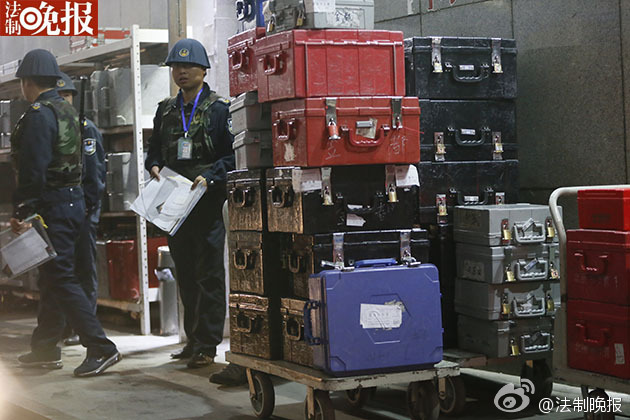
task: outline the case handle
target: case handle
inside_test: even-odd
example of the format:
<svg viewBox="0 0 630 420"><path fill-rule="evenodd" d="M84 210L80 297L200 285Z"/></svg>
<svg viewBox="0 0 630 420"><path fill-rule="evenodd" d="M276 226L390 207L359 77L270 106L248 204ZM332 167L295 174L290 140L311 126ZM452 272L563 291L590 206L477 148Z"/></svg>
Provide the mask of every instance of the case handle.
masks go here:
<svg viewBox="0 0 630 420"><path fill-rule="evenodd" d="M231 202L237 207L242 208L246 207L251 206L253 201L252 196L252 192L250 188L240 189L242 188L232 188L229 193Z"/></svg>
<svg viewBox="0 0 630 420"><path fill-rule="evenodd" d="M246 315L242 312L239 312L236 318L236 325L235 330L239 332L246 333L252 333L255 327L257 317L250 317Z"/></svg>
<svg viewBox="0 0 630 420"><path fill-rule="evenodd" d="M254 255L254 251L250 249L243 250L239 248L233 251L233 264L236 269L243 270L252 269L254 265L254 261L253 257Z"/></svg>
<svg viewBox="0 0 630 420"><path fill-rule="evenodd" d="M396 259L392 258L385 258L383 259L369 259L356 261L354 265L355 268L372 267L383 267L397 265L398 263Z"/></svg>
<svg viewBox="0 0 630 420"><path fill-rule="evenodd" d="M489 72L490 68L488 64L475 65L454 65L450 63L445 63L446 70L451 72L453 78L456 82L463 83L477 83L481 82L489 76ZM474 72L472 75L468 75L471 71ZM466 69L461 68L465 67Z"/></svg>
<svg viewBox="0 0 630 420"><path fill-rule="evenodd" d="M291 252L288 257L288 268L291 273L296 274L297 274L303 271L303 265L304 257L299 255L294 252Z"/></svg>
<svg viewBox="0 0 630 420"><path fill-rule="evenodd" d="M230 53L231 65L232 70L239 70L243 67L244 63L244 56L243 52L247 50L246 49L244 50L235 50Z"/></svg>
<svg viewBox="0 0 630 420"><path fill-rule="evenodd" d="M574 256L578 261L579 267L581 271L590 274L602 275L606 273L608 265L608 255L604 254L603 255L599 255L597 259L600 263L598 266L588 266L586 262L586 256L581 252L575 252Z"/></svg>
<svg viewBox="0 0 630 420"><path fill-rule="evenodd" d="M319 345L323 344L321 338L313 336L312 328L311 313L314 310L319 310L321 305L318 301L310 300L305 303L304 309L304 330L305 340L310 346Z"/></svg>
<svg viewBox="0 0 630 420"><path fill-rule="evenodd" d="M252 11L253 7L253 0L236 0L236 16L238 21L250 21L253 13Z"/></svg>
<svg viewBox="0 0 630 420"><path fill-rule="evenodd" d="M575 324L576 328L580 331L581 340L586 344L595 347L604 347L607 345L610 335L610 331L607 327L600 330L600 337L596 339L587 338L587 329L585 325L579 322Z"/></svg>
<svg viewBox="0 0 630 420"><path fill-rule="evenodd" d="M540 243L545 242L546 238L546 234L544 224L537 222L531 222L533 229L531 235L526 235L526 231L529 229L528 226L530 222L518 222L513 225L513 235L516 242L520 244L525 244ZM534 233L538 230L539 234Z"/></svg>
<svg viewBox="0 0 630 420"><path fill-rule="evenodd" d="M516 298L512 300L513 314L518 318L522 318L542 316L546 313L546 300L544 296L543 299L537 299L536 297L532 297L533 301L531 305L527 305L527 301L523 302L519 302ZM533 305L539 305L536 307Z"/></svg>
<svg viewBox="0 0 630 420"><path fill-rule="evenodd" d="M106 86L100 88L100 91L102 95L103 99L103 102L102 100L104 110L110 110L111 108L111 96L110 91L111 91L110 87Z"/></svg>
<svg viewBox="0 0 630 420"><path fill-rule="evenodd" d="M365 216L373 214L380 210L384 206L382 206L384 199L382 195L378 193L376 193L372 200L372 204L370 206L359 208L351 208L349 204L344 200L345 212L348 214L354 214L358 216Z"/></svg>
<svg viewBox="0 0 630 420"><path fill-rule="evenodd" d="M456 129L451 127L447 127L447 132L450 137L454 137L456 144L460 146L467 147L474 147L483 145L489 142L491 135L491 131L489 128L485 127L480 130L470 130L471 131L479 132L480 133L478 138L470 139L462 139L462 136L469 136L473 134L464 134L464 132L468 130L464 129Z"/></svg>
<svg viewBox="0 0 630 420"><path fill-rule="evenodd" d="M287 121L283 119L276 120L273 124L273 136L280 141L284 141L295 140L297 137L297 131L298 121L294 118L292 118Z"/></svg>
<svg viewBox="0 0 630 420"><path fill-rule="evenodd" d="M284 328L285 334L288 339L292 341L300 341L304 338L303 335L303 328L300 324L296 317L289 316L284 324ZM293 328L291 330L289 327L289 323L291 323ZM293 333L293 331L297 331L297 334Z"/></svg>
<svg viewBox="0 0 630 420"><path fill-rule="evenodd" d="M285 190L277 186L274 186L268 191L271 197L272 206L276 208L283 208L292 206L293 202L294 194L293 188L289 187Z"/></svg>
<svg viewBox="0 0 630 420"><path fill-rule="evenodd" d="M356 133L347 126L340 126L340 131L342 136L346 137L347 140L352 146L360 148L371 148L380 146L383 142L388 132L392 129L386 125L382 125L377 131L376 137L372 139L365 137L356 135Z"/></svg>
<svg viewBox="0 0 630 420"><path fill-rule="evenodd" d="M467 200L463 192L452 188L448 191L451 195L455 195L457 200L458 205L462 206L477 205L483 205L487 204L491 202L491 197L494 192L492 189L486 188L483 192L483 196L482 200L476 199L478 200Z"/></svg>
<svg viewBox="0 0 630 420"><path fill-rule="evenodd" d="M530 334L525 334L521 336L521 348L524 353L536 353L550 351L552 347L552 338L550 333L541 332L532 335ZM537 344L540 338L544 340L542 344Z"/></svg>
<svg viewBox="0 0 630 420"><path fill-rule="evenodd" d="M258 60L263 63L264 73L266 75L273 75L279 73L282 65L281 55L282 54L278 53L271 56L266 55ZM270 63L271 60L271 65Z"/></svg>
<svg viewBox="0 0 630 420"><path fill-rule="evenodd" d="M514 262L514 269L516 280L525 281L542 280L546 280L549 270L549 262L544 258L536 258L531 261L527 263L523 260L519 260ZM529 264L536 266L542 265L543 269L540 271L532 271L526 269Z"/></svg>

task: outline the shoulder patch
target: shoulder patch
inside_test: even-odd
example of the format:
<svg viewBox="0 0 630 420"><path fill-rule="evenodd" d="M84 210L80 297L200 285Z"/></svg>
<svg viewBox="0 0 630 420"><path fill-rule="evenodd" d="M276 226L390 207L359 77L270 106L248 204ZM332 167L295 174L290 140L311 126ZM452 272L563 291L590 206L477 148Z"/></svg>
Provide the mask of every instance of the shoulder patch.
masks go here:
<svg viewBox="0 0 630 420"><path fill-rule="evenodd" d="M234 131L233 130L232 118L230 116L227 120L228 128L229 132L233 135L235 135Z"/></svg>
<svg viewBox="0 0 630 420"><path fill-rule="evenodd" d="M218 101L224 104L229 105L231 104L231 101L224 98L219 98Z"/></svg>
<svg viewBox="0 0 630 420"><path fill-rule="evenodd" d="M96 143L95 139L89 138L83 141L85 155L89 156L94 154L96 151Z"/></svg>
<svg viewBox="0 0 630 420"><path fill-rule="evenodd" d="M86 127L88 126L87 120L84 120L83 122L83 126Z"/></svg>
<svg viewBox="0 0 630 420"><path fill-rule="evenodd" d="M39 110L41 108L41 104L38 102L36 102L31 105L31 108L35 110Z"/></svg>

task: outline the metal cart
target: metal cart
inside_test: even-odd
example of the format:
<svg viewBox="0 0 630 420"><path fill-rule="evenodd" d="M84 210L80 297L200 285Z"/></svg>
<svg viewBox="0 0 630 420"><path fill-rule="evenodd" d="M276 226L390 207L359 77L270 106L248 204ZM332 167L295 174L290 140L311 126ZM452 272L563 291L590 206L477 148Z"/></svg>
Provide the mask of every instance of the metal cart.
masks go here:
<svg viewBox="0 0 630 420"><path fill-rule="evenodd" d="M497 358L489 358L485 355L458 349L446 349L443 356L444 360L453 362L458 364L460 368L483 368L489 366L495 366L512 363L522 363L520 375L521 379L528 379L535 385L534 401L550 397L553 387L553 374L545 359L532 359L531 355ZM464 412L466 401L466 390L464 382L461 376L448 376L438 381L438 391L441 412L448 416L456 416Z"/></svg>
<svg viewBox="0 0 630 420"><path fill-rule="evenodd" d="M307 386L307 394L304 410L304 418L308 420L335 420L335 412L328 394L332 391L346 391L346 396L353 407L361 407L370 397L377 386L401 383L409 383L407 391L407 403L412 420L436 420L440 413L440 406L435 384L439 379L459 375L459 366L454 362L443 361L428 369L391 373L382 373L345 377L332 377L321 371L283 361L274 361L228 352L225 360L246 368L251 402L255 415L259 418L267 418L271 416L275 406L275 394L270 374Z"/></svg>
<svg viewBox="0 0 630 420"><path fill-rule="evenodd" d="M566 338L567 330L567 308L565 304L556 312L554 357L553 361L555 378L566 383L580 385L583 398L595 398L599 397L608 398L605 390L630 394L630 381L623 379L601 374L573 369L568 367ZM549 207L559 236L561 265L560 270L561 299L563 303L567 302L567 279L566 274L567 250L567 237L562 217L559 211L557 202L560 197L576 197L579 190L592 189L621 188L630 188L630 185L608 185L604 186L590 186L558 188L551 195L549 199ZM584 418L593 420L600 419L614 419L614 413L597 413L595 414L585 414Z"/></svg>

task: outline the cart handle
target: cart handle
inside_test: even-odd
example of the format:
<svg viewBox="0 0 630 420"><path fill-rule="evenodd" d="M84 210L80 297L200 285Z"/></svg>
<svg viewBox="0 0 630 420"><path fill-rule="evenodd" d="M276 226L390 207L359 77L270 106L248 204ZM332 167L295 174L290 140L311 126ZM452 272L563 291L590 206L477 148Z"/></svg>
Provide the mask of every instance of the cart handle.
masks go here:
<svg viewBox="0 0 630 420"><path fill-rule="evenodd" d="M314 337L312 331L312 326L311 313L313 309L319 309L321 305L319 301L310 300L305 303L304 309L304 330L305 340L309 345L313 346L322 344L322 340L318 337Z"/></svg>

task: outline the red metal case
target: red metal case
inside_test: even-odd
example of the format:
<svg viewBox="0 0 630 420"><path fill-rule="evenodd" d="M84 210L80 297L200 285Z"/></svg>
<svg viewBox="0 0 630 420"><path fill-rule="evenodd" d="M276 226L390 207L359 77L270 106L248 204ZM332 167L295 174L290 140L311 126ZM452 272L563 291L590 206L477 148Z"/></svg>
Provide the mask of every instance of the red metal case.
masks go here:
<svg viewBox="0 0 630 420"><path fill-rule="evenodd" d="M567 291L569 299L582 299L620 305L630 305L630 232L579 229L581 230L567 230Z"/></svg>
<svg viewBox="0 0 630 420"><path fill-rule="evenodd" d="M339 98L312 98L283 101L272 104L272 118L274 166L291 166L314 167L348 165L410 163L418 163L420 159L419 120L420 110L417 98L371 97L343 97Z"/></svg>
<svg viewBox="0 0 630 420"><path fill-rule="evenodd" d="M405 86L403 32L364 30L293 30L268 36L257 41L255 45L255 52L257 64L259 101L264 102L292 98L338 96L405 96Z"/></svg>
<svg viewBox="0 0 630 420"><path fill-rule="evenodd" d="M618 189L606 189L584 190L578 191L578 205L579 225L581 229L593 229L616 230L630 231L630 188L620 188Z"/></svg>
<svg viewBox="0 0 630 420"><path fill-rule="evenodd" d="M567 308L567 337L568 365L572 368L605 374L630 380L630 306L613 305L604 303L579 300L569 300Z"/></svg>
<svg viewBox="0 0 630 420"><path fill-rule="evenodd" d="M136 240L120 240L116 241L108 241L106 246L107 253L110 295L112 299L130 301L136 301L140 296L140 284L138 278L138 252L136 246ZM157 268L158 253L156 248L167 245L167 239L164 237L157 238L149 238L147 243L148 259L149 287L154 288L159 286L158 281L153 271Z"/></svg>
<svg viewBox="0 0 630 420"><path fill-rule="evenodd" d="M256 65L254 53L254 46L259 38L265 37L265 28L260 27L240 33L229 38L227 51L229 59L229 89L230 95L234 97L245 92L258 90Z"/></svg>

